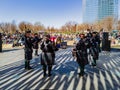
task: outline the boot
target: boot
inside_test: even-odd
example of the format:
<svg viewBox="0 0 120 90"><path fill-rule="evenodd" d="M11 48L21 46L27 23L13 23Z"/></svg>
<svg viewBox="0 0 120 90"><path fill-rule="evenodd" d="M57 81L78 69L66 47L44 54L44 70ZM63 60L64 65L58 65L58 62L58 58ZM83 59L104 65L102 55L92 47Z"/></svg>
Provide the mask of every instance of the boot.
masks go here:
<svg viewBox="0 0 120 90"><path fill-rule="evenodd" d="M47 76L46 75L46 66L44 64L43 69L43 73L44 71L43 77Z"/></svg>
<svg viewBox="0 0 120 90"><path fill-rule="evenodd" d="M79 75L82 76L84 76L84 66L80 66L80 71Z"/></svg>
<svg viewBox="0 0 120 90"><path fill-rule="evenodd" d="M49 76L53 75L51 74L52 66L48 66L48 76Z"/></svg>
<svg viewBox="0 0 120 90"><path fill-rule="evenodd" d="M34 68L30 67L30 60L28 60L28 70L32 69Z"/></svg>
<svg viewBox="0 0 120 90"><path fill-rule="evenodd" d="M29 61L27 59L25 62L25 70L29 70Z"/></svg>
<svg viewBox="0 0 120 90"><path fill-rule="evenodd" d="M98 60L99 58L99 54L98 52L96 59Z"/></svg>
<svg viewBox="0 0 120 90"><path fill-rule="evenodd" d="M35 56L40 56L38 54L38 50L36 48L35 52Z"/></svg>
<svg viewBox="0 0 120 90"><path fill-rule="evenodd" d="M25 69L29 69L27 67L27 61L25 59Z"/></svg>
<svg viewBox="0 0 120 90"><path fill-rule="evenodd" d="M93 59L93 61L92 66L96 66L96 59Z"/></svg>

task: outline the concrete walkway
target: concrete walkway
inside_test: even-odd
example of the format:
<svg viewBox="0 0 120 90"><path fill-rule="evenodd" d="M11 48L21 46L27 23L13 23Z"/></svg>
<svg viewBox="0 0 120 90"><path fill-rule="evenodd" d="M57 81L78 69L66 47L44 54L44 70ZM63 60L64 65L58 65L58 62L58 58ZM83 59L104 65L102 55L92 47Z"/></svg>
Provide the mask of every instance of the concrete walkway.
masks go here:
<svg viewBox="0 0 120 90"><path fill-rule="evenodd" d="M25 71L24 68L24 56L23 49L0 53L0 90L38 90L45 89L64 90L120 90L120 51L118 50L113 50L110 52L101 52L100 54L100 58L97 62L97 66L98 67L94 68L89 65L88 64L85 68L86 75L85 73L84 77L79 77L78 73L80 71L76 62L75 58L72 57L71 48L67 48L62 50L62 49L57 52L56 53L56 61L54 66L53 67L52 76L43 78L43 74L42 67L40 64L40 57L33 57L35 58L31 61L31 65L34 69L29 71Z"/></svg>

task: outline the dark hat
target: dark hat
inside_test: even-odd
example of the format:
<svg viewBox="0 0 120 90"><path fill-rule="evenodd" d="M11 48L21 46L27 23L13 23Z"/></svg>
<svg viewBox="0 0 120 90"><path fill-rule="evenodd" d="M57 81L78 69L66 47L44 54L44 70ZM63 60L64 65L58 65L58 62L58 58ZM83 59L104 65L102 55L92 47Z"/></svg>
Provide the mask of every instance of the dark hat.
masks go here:
<svg viewBox="0 0 120 90"><path fill-rule="evenodd" d="M36 35L38 35L38 33L33 34Z"/></svg>
<svg viewBox="0 0 120 90"><path fill-rule="evenodd" d="M79 35L79 36L83 35L84 36L86 35L82 33L80 34Z"/></svg>
<svg viewBox="0 0 120 90"><path fill-rule="evenodd" d="M92 32L92 34L97 34L97 32Z"/></svg>
<svg viewBox="0 0 120 90"><path fill-rule="evenodd" d="M87 31L90 31L90 29L87 29Z"/></svg>
<svg viewBox="0 0 120 90"><path fill-rule="evenodd" d="M48 34L46 35L45 36L45 37L50 38L50 35Z"/></svg>
<svg viewBox="0 0 120 90"><path fill-rule="evenodd" d="M31 33L31 30L26 30L25 33Z"/></svg>

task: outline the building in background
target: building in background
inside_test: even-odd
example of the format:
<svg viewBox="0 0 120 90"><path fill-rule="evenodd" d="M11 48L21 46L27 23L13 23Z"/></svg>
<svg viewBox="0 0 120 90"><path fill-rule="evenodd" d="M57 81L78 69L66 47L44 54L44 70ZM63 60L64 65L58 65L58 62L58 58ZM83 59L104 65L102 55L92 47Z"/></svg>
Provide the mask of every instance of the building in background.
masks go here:
<svg viewBox="0 0 120 90"><path fill-rule="evenodd" d="M118 0L83 0L83 5L82 3L83 7L82 5L83 11L83 23L93 23L97 21L99 21L107 17L113 17L115 21L115 23L118 19Z"/></svg>
<svg viewBox="0 0 120 90"><path fill-rule="evenodd" d="M98 14L98 0L83 0L83 7L82 5L83 11L83 23L92 23L97 20Z"/></svg>
<svg viewBox="0 0 120 90"><path fill-rule="evenodd" d="M120 0L118 2L118 18L120 21Z"/></svg>

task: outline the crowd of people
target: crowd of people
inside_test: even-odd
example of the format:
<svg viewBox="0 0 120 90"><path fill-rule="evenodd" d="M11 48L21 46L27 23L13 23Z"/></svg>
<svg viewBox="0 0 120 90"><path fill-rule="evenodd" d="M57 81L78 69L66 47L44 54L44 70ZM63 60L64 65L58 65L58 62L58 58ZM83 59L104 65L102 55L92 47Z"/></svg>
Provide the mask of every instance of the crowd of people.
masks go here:
<svg viewBox="0 0 120 90"><path fill-rule="evenodd" d="M23 35L22 33L18 32L17 32L13 34L7 33L9 34L3 33L2 34L2 38L3 44L12 44L16 42L20 42L19 41Z"/></svg>
<svg viewBox="0 0 120 90"><path fill-rule="evenodd" d="M15 47L22 46L24 42L22 41L24 41L23 36L24 38L24 33L17 32L13 34L7 33L9 34L5 33L1 33L2 35L2 44L12 44L12 47ZM60 43L62 41L69 40L73 40L74 36L73 38L73 35L69 35L65 34L64 35L60 34L57 34L55 33L50 36L52 37L57 41L55 42ZM39 38L42 38L43 36L43 32L42 34L38 32L39 33L37 33ZM35 34L34 36L34 33L31 33L31 37L34 38Z"/></svg>
<svg viewBox="0 0 120 90"><path fill-rule="evenodd" d="M91 64L94 68L97 64L96 62L99 58L99 53L101 52L100 45L101 42L99 33L97 32L91 32L90 29L88 29L86 35L85 34L81 34L77 35L77 41L73 50L73 56L76 56L76 60L79 65L80 69L80 71L79 75L82 76L83 76L85 72L84 71L85 65L89 64L91 63ZM92 63L90 62L92 61Z"/></svg>
<svg viewBox="0 0 120 90"><path fill-rule="evenodd" d="M120 32L118 31L113 31L110 33L110 38L112 46L113 45L120 45Z"/></svg>
<svg viewBox="0 0 120 90"><path fill-rule="evenodd" d="M42 52L40 55L41 65L43 66L44 78L47 74L46 73L48 67L48 76L49 76L53 75L51 74L52 66L54 65L55 59L55 51L59 49L56 49L56 44L54 40L51 40L51 36L48 34L45 35L41 38L39 38L37 33L34 34L34 38L31 38L31 31L27 30L29 31L26 31L24 41L25 41L24 46L25 44L25 69L28 70L32 69L32 67L30 67L30 60L32 59L33 47L35 50L35 55L38 56L39 43L40 41L40 48ZM76 52L72 55L75 56L76 56L76 60L79 65L80 69L80 74L78 75L82 76L84 75L84 71L85 65L87 65L89 62L90 56L91 56L93 60L92 65L93 67L97 65L96 62L99 58L99 52L101 51L100 48L100 38L99 33L95 32L91 32L88 28L88 32L85 36L85 34L79 34L79 41L77 42L76 43L73 49L73 51Z"/></svg>
<svg viewBox="0 0 120 90"><path fill-rule="evenodd" d="M37 43L41 42L40 44L40 48L42 51L40 58L41 60L41 65L43 65L44 76L46 76L46 71L48 66L48 75L51 76L52 65L54 64L55 57L55 53L56 49L55 42L51 40L50 39L50 35L48 34L45 35L41 38L39 38L37 33L34 34L34 38L31 38L31 30L30 32L29 30L25 32L25 37L24 39L25 43L24 41L25 49L25 69L28 70L32 69L32 67L30 67L30 61L32 58L33 48L37 50L35 50L35 55L38 55L38 52L39 44Z"/></svg>
<svg viewBox="0 0 120 90"><path fill-rule="evenodd" d="M30 30L28 30L24 33L26 34L18 33L11 35L7 35L3 34L3 40L9 40L9 43L11 39L13 42L13 47L15 44L15 39L18 43L19 40L21 40L24 46L25 58L25 70L29 70L33 68L30 66L30 62L32 58L33 53L33 49L35 49L35 53L34 54L35 56L39 56L38 51L39 47L41 49L42 53L40 55L41 65L43 66L44 78L47 74L46 72L48 67L48 76L49 76L53 75L51 74L52 66L54 65L55 59L55 51L59 50L57 45L61 44L62 41L66 39L73 40L74 37L75 39L74 45L75 44L73 48L73 54L72 52L73 57L76 57L76 61L78 64L80 68L80 72L79 75L82 76L83 76L85 72L84 71L85 65L89 64L94 67L98 64L96 63L99 58L99 53L101 52L100 45L102 36L102 32L96 32L92 31L89 29L88 28L86 33L76 34L76 38L75 35L69 36L71 35L65 36L67 35L53 35L55 36L48 34L42 34L36 33L32 34Z"/></svg>

